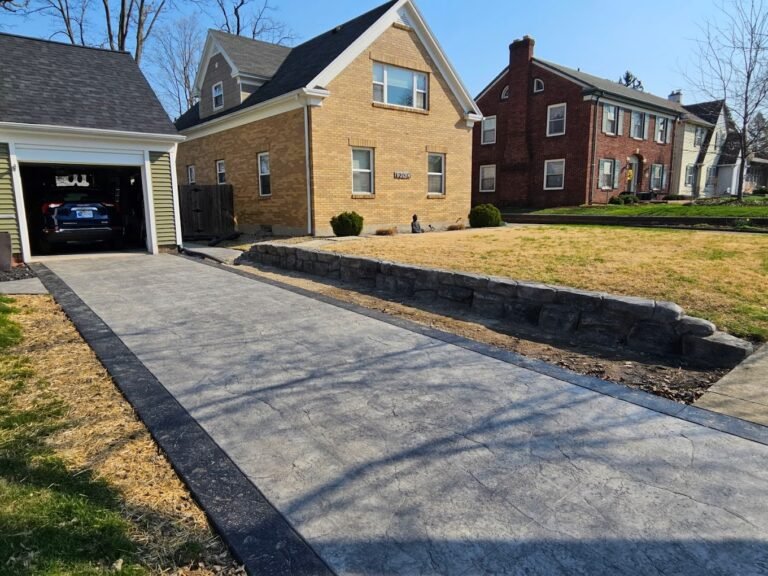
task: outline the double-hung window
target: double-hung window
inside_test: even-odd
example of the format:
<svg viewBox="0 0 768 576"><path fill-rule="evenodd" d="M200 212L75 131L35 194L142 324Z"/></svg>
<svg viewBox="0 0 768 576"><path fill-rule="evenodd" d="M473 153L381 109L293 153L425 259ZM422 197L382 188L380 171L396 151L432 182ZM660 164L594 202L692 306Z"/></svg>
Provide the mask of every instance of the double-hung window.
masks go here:
<svg viewBox="0 0 768 576"><path fill-rule="evenodd" d="M612 159L601 159L599 166L599 186L601 189L608 190L615 188L618 183L617 178L618 163Z"/></svg>
<svg viewBox="0 0 768 576"><path fill-rule="evenodd" d="M631 115L631 127L630 131L631 137L637 139L641 139L641 140L645 138L645 113L633 111Z"/></svg>
<svg viewBox="0 0 768 576"><path fill-rule="evenodd" d="M428 193L432 195L445 195L445 155L443 154L430 153L428 156Z"/></svg>
<svg viewBox="0 0 768 576"><path fill-rule="evenodd" d="M544 166L544 190L562 190L564 187L565 159L558 159L554 160L546 160Z"/></svg>
<svg viewBox="0 0 768 576"><path fill-rule="evenodd" d="M259 192L260 196L271 196L271 183L270 160L270 155L268 152L258 153L259 184Z"/></svg>
<svg viewBox="0 0 768 576"><path fill-rule="evenodd" d="M707 171L706 181L707 185L711 185L715 184L717 177L717 166L710 166Z"/></svg>
<svg viewBox="0 0 768 576"><path fill-rule="evenodd" d="M485 145L490 144L496 143L496 116L492 116L483 118L482 125L481 144Z"/></svg>
<svg viewBox="0 0 768 576"><path fill-rule="evenodd" d="M217 83L212 86L212 93L213 109L217 110L223 107L224 103L223 85L222 81Z"/></svg>
<svg viewBox="0 0 768 576"><path fill-rule="evenodd" d="M618 114L616 106L605 104L603 107L603 132L610 135L617 135L617 119Z"/></svg>
<svg viewBox="0 0 768 576"><path fill-rule="evenodd" d="M187 168L187 172L188 184L192 185L196 183L196 175L195 166L193 165L188 165Z"/></svg>
<svg viewBox="0 0 768 576"><path fill-rule="evenodd" d="M373 65L373 101L380 103L418 109L426 111L428 104L428 81L427 74L376 62Z"/></svg>
<svg viewBox="0 0 768 576"><path fill-rule="evenodd" d="M656 191L662 190L664 185L664 166L660 164L653 164L651 167L650 182L650 186L651 190Z"/></svg>
<svg viewBox="0 0 768 576"><path fill-rule="evenodd" d="M695 127L694 146L699 147L702 145L706 132L705 128L701 127Z"/></svg>
<svg viewBox="0 0 768 576"><path fill-rule="evenodd" d="M696 169L695 165L690 164L686 166L685 175L685 187L693 187L694 182L695 178Z"/></svg>
<svg viewBox="0 0 768 576"><path fill-rule="evenodd" d="M496 165L484 165L480 166L479 177L480 180L479 191L483 193L496 192Z"/></svg>
<svg viewBox="0 0 768 576"><path fill-rule="evenodd" d="M226 169L224 160L217 160L215 165L216 167L217 183L220 185L226 184L227 180L226 177Z"/></svg>
<svg viewBox="0 0 768 576"><path fill-rule="evenodd" d="M567 105L564 103L560 104L550 105L548 108L547 131L547 136L555 136L564 135L566 132L566 111Z"/></svg>
<svg viewBox="0 0 768 576"><path fill-rule="evenodd" d="M374 194L374 150L369 148L352 148L352 166L353 194Z"/></svg>
<svg viewBox="0 0 768 576"><path fill-rule="evenodd" d="M656 143L665 143L668 141L669 121L668 119L657 116L656 119Z"/></svg>

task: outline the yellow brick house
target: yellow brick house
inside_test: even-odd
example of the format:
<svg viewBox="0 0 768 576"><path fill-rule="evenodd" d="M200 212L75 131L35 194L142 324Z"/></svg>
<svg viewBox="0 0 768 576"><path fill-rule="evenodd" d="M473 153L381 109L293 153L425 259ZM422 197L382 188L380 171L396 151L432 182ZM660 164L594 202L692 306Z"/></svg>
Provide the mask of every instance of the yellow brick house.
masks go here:
<svg viewBox="0 0 768 576"><path fill-rule="evenodd" d="M238 230L249 232L268 229L277 234L331 235L330 217L351 209L365 217L365 231L394 226L406 229L414 212L422 222L438 228L467 218L471 199L472 127L482 116L412 0L393 0L293 48L284 47L209 30L197 76L198 103L175 122L186 139L178 149L177 167L179 183L232 184Z"/></svg>

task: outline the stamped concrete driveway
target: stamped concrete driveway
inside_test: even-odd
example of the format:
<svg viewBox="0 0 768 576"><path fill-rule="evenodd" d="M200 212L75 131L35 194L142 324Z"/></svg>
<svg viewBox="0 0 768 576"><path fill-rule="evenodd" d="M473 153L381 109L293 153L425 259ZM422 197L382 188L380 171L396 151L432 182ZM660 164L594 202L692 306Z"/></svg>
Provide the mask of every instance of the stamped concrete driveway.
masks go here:
<svg viewBox="0 0 768 576"><path fill-rule="evenodd" d="M523 574L562 575L635 574L746 575L768 574L768 446L660 413L495 359L489 356L278 287L174 256L159 256L52 262L48 264L119 336L338 574Z"/></svg>

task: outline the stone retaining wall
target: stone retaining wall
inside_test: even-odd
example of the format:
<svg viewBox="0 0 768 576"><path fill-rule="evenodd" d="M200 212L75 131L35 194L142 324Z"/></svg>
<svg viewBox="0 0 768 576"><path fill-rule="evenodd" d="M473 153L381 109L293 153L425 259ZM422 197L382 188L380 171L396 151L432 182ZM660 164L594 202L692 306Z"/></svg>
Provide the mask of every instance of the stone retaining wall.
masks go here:
<svg viewBox="0 0 768 576"><path fill-rule="evenodd" d="M257 263L379 289L428 303L446 304L494 319L503 319L513 325L564 340L574 340L611 348L620 347L663 356L681 356L693 364L728 368L736 365L752 353L753 347L750 343L716 330L715 325L706 320L685 315L683 309L675 303L606 294L550 285L434 269L350 256L287 245L262 243L255 245L237 260L237 264Z"/></svg>

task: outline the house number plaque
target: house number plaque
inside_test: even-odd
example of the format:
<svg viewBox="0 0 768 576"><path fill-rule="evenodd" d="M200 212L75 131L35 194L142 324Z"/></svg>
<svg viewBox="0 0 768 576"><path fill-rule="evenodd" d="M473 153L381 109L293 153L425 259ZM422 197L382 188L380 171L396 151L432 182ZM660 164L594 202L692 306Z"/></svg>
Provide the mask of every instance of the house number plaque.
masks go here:
<svg viewBox="0 0 768 576"><path fill-rule="evenodd" d="M394 178L400 180L407 180L411 179L411 173L409 172L394 172Z"/></svg>

